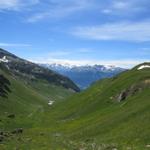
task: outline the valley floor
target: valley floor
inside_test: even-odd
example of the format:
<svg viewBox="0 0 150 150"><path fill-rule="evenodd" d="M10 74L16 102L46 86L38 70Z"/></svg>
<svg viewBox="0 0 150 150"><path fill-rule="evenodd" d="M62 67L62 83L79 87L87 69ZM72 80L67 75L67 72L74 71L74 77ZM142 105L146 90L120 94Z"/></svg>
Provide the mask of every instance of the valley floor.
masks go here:
<svg viewBox="0 0 150 150"><path fill-rule="evenodd" d="M73 94L61 88L57 88L51 87L44 83L47 88L46 88L39 82L41 84L25 84L21 81L14 79L8 75L4 75L12 82L10 87L11 91L8 95L8 97L0 98L0 150L149 150L150 148L150 85L149 87L150 74L149 70L139 70L133 69L110 79L106 79L98 82L88 89L80 93ZM48 105L49 99L53 95L53 99L57 99L52 105Z"/></svg>

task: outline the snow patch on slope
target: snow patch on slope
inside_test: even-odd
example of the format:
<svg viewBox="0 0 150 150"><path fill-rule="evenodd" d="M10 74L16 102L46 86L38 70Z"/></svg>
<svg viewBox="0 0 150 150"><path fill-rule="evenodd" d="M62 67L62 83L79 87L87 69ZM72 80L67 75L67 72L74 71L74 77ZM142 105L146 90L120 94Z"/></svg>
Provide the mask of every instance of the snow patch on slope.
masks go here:
<svg viewBox="0 0 150 150"><path fill-rule="evenodd" d="M3 58L0 58L0 62L3 62L8 63L9 62L6 57L5 55Z"/></svg>
<svg viewBox="0 0 150 150"><path fill-rule="evenodd" d="M139 67L138 68L137 70L145 69L146 68L150 68L150 65L143 65Z"/></svg>
<svg viewBox="0 0 150 150"><path fill-rule="evenodd" d="M54 101L50 100L48 103L48 105L53 105Z"/></svg>

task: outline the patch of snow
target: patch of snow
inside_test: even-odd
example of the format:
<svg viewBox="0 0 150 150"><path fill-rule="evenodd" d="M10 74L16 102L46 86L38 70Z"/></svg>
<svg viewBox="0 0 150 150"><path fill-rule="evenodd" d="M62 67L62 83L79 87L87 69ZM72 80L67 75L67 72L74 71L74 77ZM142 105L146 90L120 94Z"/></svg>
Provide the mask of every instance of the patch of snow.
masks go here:
<svg viewBox="0 0 150 150"><path fill-rule="evenodd" d="M5 55L3 58L0 58L0 62L3 62L8 63L9 62L6 57Z"/></svg>
<svg viewBox="0 0 150 150"><path fill-rule="evenodd" d="M145 146L148 148L150 148L150 144L149 144Z"/></svg>
<svg viewBox="0 0 150 150"><path fill-rule="evenodd" d="M48 105L53 105L54 101L50 100L48 103Z"/></svg>
<svg viewBox="0 0 150 150"><path fill-rule="evenodd" d="M150 65L143 65L141 66L136 70L146 69L144 68L150 68Z"/></svg>

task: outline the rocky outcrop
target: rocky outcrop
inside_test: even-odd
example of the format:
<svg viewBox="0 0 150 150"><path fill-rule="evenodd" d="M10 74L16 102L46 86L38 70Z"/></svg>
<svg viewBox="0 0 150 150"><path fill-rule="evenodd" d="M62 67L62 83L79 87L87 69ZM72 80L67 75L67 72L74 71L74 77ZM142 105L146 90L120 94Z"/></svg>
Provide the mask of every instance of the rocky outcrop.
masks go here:
<svg viewBox="0 0 150 150"><path fill-rule="evenodd" d="M23 133L23 128L18 128L16 129L12 130L14 131L0 131L0 143L5 142L3 141L10 139L8 138L16 137L16 135L19 135Z"/></svg>
<svg viewBox="0 0 150 150"><path fill-rule="evenodd" d="M117 95L116 97L115 95L115 99L119 102L126 100L127 98L136 94L140 92L146 88L149 88L150 86L150 79L145 79L145 80L139 83L140 84L135 84L128 88L123 90L118 94Z"/></svg>
<svg viewBox="0 0 150 150"><path fill-rule="evenodd" d="M125 90L121 92L117 98L117 102L118 100L119 102L125 100L126 99L128 95L128 91Z"/></svg>

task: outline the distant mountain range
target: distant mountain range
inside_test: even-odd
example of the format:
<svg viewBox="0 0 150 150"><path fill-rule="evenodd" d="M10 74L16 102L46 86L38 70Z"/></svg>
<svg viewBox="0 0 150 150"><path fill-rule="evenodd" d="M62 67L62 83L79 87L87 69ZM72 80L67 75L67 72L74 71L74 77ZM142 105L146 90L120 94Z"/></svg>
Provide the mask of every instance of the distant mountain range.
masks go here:
<svg viewBox="0 0 150 150"><path fill-rule="evenodd" d="M59 73L68 77L77 84L80 89L85 89L91 85L94 82L101 79L108 78L112 77L126 70L126 69L118 67L112 66L96 65L92 65L76 66L64 65L53 63L55 64L40 64L40 65L55 71Z"/></svg>

